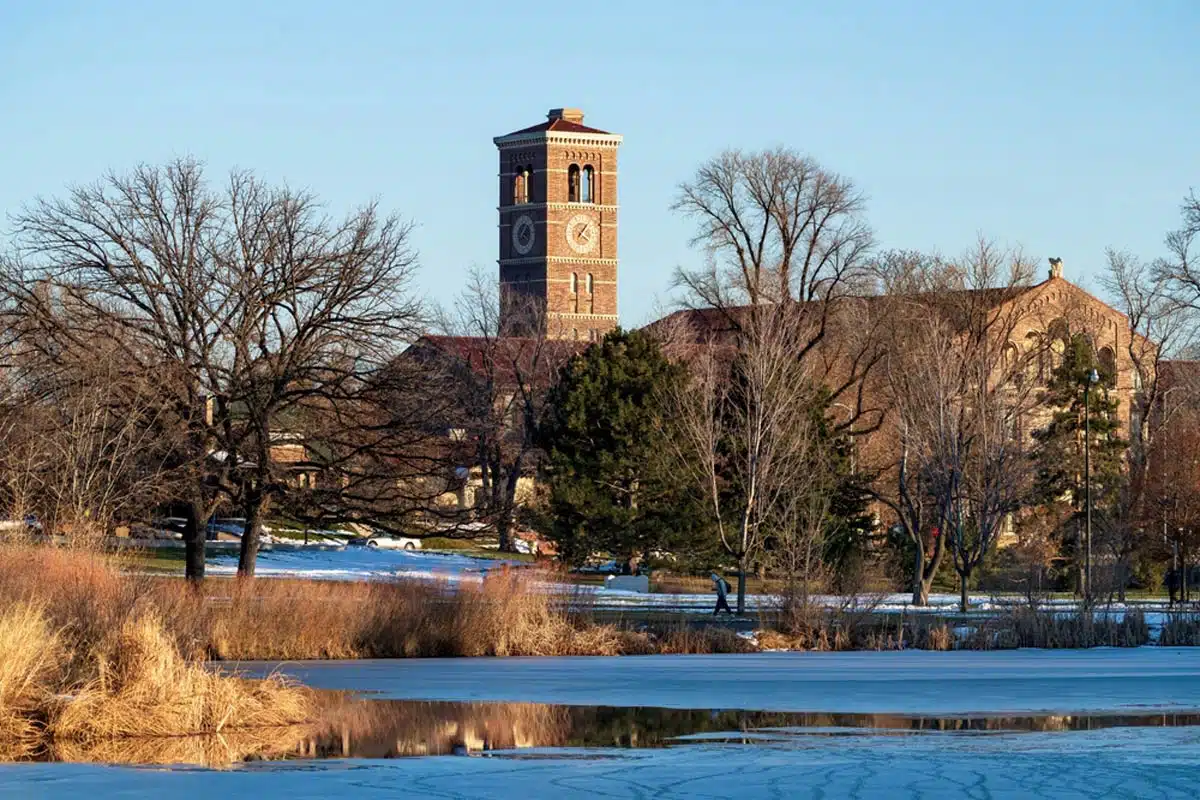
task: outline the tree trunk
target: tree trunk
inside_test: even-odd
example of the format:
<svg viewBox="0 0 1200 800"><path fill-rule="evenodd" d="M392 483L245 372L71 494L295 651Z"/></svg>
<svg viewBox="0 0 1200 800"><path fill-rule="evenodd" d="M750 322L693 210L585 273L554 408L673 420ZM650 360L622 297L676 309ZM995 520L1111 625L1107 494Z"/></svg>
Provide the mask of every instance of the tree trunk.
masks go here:
<svg viewBox="0 0 1200 800"><path fill-rule="evenodd" d="M747 573L745 556L738 559L738 583L737 614L740 616L745 614L746 578Z"/></svg>
<svg viewBox="0 0 1200 800"><path fill-rule="evenodd" d="M241 542L238 569L237 573L240 578L253 578L255 574L255 568L259 547L260 531L265 503L264 495L262 489L257 486L248 490L245 503L246 519Z"/></svg>
<svg viewBox="0 0 1200 800"><path fill-rule="evenodd" d="M1180 598L1182 603L1186 605L1190 599L1188 561L1189 553L1185 543L1181 542L1180 549L1180 567L1181 587Z"/></svg>
<svg viewBox="0 0 1200 800"><path fill-rule="evenodd" d="M205 576L206 558L206 520L203 525L199 519L198 504L194 501L190 501L186 504L184 537L185 549L185 576L187 580L196 583L202 582Z"/></svg>
<svg viewBox="0 0 1200 800"><path fill-rule="evenodd" d="M916 550L914 566L912 589L913 594L912 603L918 606L927 606L929 601L929 585L925 579L925 559L921 543L917 542L915 546Z"/></svg>
<svg viewBox="0 0 1200 800"><path fill-rule="evenodd" d="M496 519L496 528L498 539L498 550L501 552L513 552L511 529L511 523L509 514L507 509L502 509Z"/></svg>
<svg viewBox="0 0 1200 800"><path fill-rule="evenodd" d="M501 489L503 493L499 503L500 509L497 525L498 547L501 552L511 552L515 551L512 533L516 505L515 498L517 491L520 475L523 465L524 454L519 454L509 474L505 479Z"/></svg>
<svg viewBox="0 0 1200 800"><path fill-rule="evenodd" d="M959 571L960 587L960 611L967 614L969 601L968 592L969 572Z"/></svg>

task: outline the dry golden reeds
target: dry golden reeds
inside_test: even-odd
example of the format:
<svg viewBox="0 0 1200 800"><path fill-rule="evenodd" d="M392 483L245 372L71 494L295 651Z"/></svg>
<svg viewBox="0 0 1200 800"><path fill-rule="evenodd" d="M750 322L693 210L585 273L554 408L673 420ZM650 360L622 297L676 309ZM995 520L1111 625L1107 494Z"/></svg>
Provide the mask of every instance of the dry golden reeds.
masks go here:
<svg viewBox="0 0 1200 800"><path fill-rule="evenodd" d="M60 624L75 606L75 597L60 586L47 586L46 599L22 599L0 605L0 705L0 758L23 759L69 743L91 743L120 738L184 736L287 725L312 720L312 692L275 677L251 682L210 672L199 662L186 660L151 604L135 603L114 628L105 631L92 620L73 620ZM96 608L97 618L113 620L113 606Z"/></svg>
<svg viewBox="0 0 1200 800"><path fill-rule="evenodd" d="M225 730L285 726L309 720L312 708L309 691L276 677L251 682L211 672L201 664L184 660L155 615L148 614L130 621L93 649L90 659L95 666L95 676L72 691L72 698L53 715L50 727L54 738L84 741L129 737L160 737L193 734L217 734Z"/></svg>
<svg viewBox="0 0 1200 800"><path fill-rule="evenodd" d="M996 649L1029 648L1060 649L1100 647L1134 647L1146 644L1150 641L1149 628L1142 613L1136 610L1117 615L1088 611L1067 612L1018 605L980 623L964 640L963 647L970 649Z"/></svg>

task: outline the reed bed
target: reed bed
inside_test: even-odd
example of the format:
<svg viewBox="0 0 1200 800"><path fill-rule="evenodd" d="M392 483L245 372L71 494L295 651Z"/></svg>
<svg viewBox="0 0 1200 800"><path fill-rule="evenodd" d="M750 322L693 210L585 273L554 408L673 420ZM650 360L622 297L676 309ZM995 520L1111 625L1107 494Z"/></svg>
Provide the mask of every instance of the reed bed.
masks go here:
<svg viewBox="0 0 1200 800"><path fill-rule="evenodd" d="M311 692L278 677L252 681L217 674L183 657L155 611L147 610L130 617L118 628L90 642L64 628L55 626L44 608L22 600L0 612L0 756L12 759L37 757L49 749L93 744L114 739L185 736L290 725L310 720L314 707Z"/></svg>

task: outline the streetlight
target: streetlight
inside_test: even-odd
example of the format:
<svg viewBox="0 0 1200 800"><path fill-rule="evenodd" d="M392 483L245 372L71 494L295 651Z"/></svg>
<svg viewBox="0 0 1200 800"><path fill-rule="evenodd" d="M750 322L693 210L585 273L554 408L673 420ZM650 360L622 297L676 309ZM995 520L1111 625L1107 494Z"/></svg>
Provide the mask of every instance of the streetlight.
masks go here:
<svg viewBox="0 0 1200 800"><path fill-rule="evenodd" d="M1093 368L1088 374L1084 385L1085 415L1085 461L1084 465L1085 475L1085 550L1083 595L1085 605L1090 607L1091 603L1092 521L1092 508L1090 466L1090 392L1091 386L1098 383L1099 377L1097 370Z"/></svg>

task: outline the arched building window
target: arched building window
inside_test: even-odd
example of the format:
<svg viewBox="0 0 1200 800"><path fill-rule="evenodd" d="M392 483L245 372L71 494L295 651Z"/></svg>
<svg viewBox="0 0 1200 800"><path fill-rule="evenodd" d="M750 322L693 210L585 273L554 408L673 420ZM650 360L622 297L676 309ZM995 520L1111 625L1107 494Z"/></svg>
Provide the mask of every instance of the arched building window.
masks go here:
<svg viewBox="0 0 1200 800"><path fill-rule="evenodd" d="M578 277L577 273L571 273L570 280L570 292L574 294L578 292Z"/></svg>
<svg viewBox="0 0 1200 800"><path fill-rule="evenodd" d="M1003 380L1018 386L1022 384L1024 377L1020 363L1020 351L1017 345L1010 341L1006 343L1003 352Z"/></svg>
<svg viewBox="0 0 1200 800"><path fill-rule="evenodd" d="M1069 327L1066 321L1061 318L1051 323L1047 331L1048 343L1048 366L1047 373L1044 378L1047 382L1053 378L1053 371L1061 367L1065 358L1066 350L1070 343L1070 334Z"/></svg>
<svg viewBox="0 0 1200 800"><path fill-rule="evenodd" d="M1027 377L1035 386L1044 383L1046 378L1044 344L1041 336L1036 332L1029 332L1025 338L1025 348L1027 364Z"/></svg>
<svg viewBox="0 0 1200 800"><path fill-rule="evenodd" d="M1098 370L1102 381L1106 386L1113 387L1116 385L1116 363L1114 351L1111 347L1105 346L1100 349L1097 353Z"/></svg>
<svg viewBox="0 0 1200 800"><path fill-rule="evenodd" d="M586 203L594 203L594 171L592 165L587 165L583 168L580 189L580 201Z"/></svg>
<svg viewBox="0 0 1200 800"><path fill-rule="evenodd" d="M571 164L568 170L568 202L579 202L580 196L580 167L576 164Z"/></svg>
<svg viewBox="0 0 1200 800"><path fill-rule="evenodd" d="M587 273L585 281L585 289L588 294L593 294L593 277L592 273Z"/></svg>

